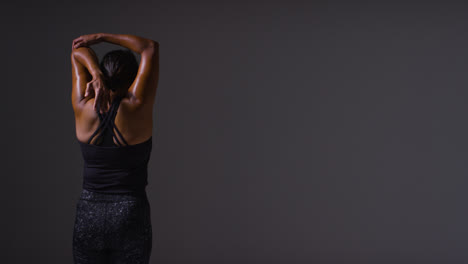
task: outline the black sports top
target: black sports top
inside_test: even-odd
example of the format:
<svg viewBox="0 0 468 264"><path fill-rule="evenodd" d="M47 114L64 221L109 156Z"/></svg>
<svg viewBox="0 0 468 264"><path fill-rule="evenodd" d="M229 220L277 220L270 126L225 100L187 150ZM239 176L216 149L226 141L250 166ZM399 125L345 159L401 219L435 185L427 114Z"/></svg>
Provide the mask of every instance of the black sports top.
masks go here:
<svg viewBox="0 0 468 264"><path fill-rule="evenodd" d="M100 120L100 124L87 143L79 142L84 161L83 178L83 189L101 193L140 193L145 192L145 188L147 184L147 165L150 158L152 147L152 136L144 142L129 146L113 122L122 97L116 97L107 113L100 114L99 105L96 110ZM90 144L93 137L97 134L100 129L101 131L96 140L96 145ZM113 127L125 145L123 147L114 131ZM119 145L114 144L113 138L116 139Z"/></svg>

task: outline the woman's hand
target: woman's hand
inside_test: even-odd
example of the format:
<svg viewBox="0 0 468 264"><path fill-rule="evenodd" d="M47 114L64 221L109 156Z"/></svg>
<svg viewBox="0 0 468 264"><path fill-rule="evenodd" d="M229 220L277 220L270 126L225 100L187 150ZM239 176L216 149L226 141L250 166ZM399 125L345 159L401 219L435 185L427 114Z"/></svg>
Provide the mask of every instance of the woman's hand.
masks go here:
<svg viewBox="0 0 468 264"><path fill-rule="evenodd" d="M111 98L110 94L110 90L105 88L104 85L104 78L102 74L96 74L91 81L87 83L87 87L85 93L85 97L92 95L94 95L95 100L94 103L94 109L95 111L98 103L99 103L100 107L100 112L101 114L108 111L110 108L110 102Z"/></svg>
<svg viewBox="0 0 468 264"><path fill-rule="evenodd" d="M72 49L75 49L84 46L88 46L102 42L101 35L99 34L86 34L88 35L83 35L73 40L72 45Z"/></svg>

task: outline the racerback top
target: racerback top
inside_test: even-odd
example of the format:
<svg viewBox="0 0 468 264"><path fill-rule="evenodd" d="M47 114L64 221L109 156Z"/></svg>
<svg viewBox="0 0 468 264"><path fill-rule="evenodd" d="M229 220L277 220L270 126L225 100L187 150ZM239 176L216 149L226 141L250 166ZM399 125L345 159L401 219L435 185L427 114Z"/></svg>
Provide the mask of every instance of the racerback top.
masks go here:
<svg viewBox="0 0 468 264"><path fill-rule="evenodd" d="M101 114L98 104L96 111L100 120L100 124L87 143L79 142L84 161L83 178L83 189L100 193L144 193L147 183L147 165L150 158L152 147L152 136L144 142L129 146L114 123L118 107L123 97L115 97L108 112ZM95 135L97 135L96 145L90 143ZM114 128L118 135L125 145L124 146L114 132ZM114 137L118 143L118 146L113 142Z"/></svg>

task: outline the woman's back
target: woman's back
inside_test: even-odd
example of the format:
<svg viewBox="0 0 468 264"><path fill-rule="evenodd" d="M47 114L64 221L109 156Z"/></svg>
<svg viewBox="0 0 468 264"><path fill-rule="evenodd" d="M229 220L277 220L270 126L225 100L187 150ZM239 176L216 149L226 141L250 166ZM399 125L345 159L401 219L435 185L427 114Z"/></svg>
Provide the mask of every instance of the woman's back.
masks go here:
<svg viewBox="0 0 468 264"><path fill-rule="evenodd" d="M128 145L135 145L146 141L152 136L153 118L153 111L152 111L154 102L147 102L147 104L141 107L136 107L129 96L122 98L120 103L117 107L114 121L114 125L118 129L114 129L115 133L120 133ZM91 137L98 129L101 122L98 114L93 107L95 98L92 98L85 103L79 118L76 118L76 134L77 138L80 142L87 143ZM92 144L97 144L97 137L93 137L91 143ZM114 143L118 144L117 140L114 139Z"/></svg>

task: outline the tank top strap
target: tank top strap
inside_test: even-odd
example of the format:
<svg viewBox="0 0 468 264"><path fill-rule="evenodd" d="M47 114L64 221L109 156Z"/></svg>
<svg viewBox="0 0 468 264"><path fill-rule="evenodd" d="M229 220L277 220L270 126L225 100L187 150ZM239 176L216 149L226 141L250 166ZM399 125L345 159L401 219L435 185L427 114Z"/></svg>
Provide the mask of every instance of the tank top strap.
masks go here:
<svg viewBox="0 0 468 264"><path fill-rule="evenodd" d="M101 114L100 109L99 103L96 108L96 111L100 120L100 123L98 127L92 135L88 141L88 144L90 144L94 136L99 133L96 141L100 146L103 142L106 145L114 145L113 137L115 138L119 146L122 146L122 144L114 132L114 127L117 132L122 140L127 146L128 144L123 137L120 132L115 125L114 120L116 116L118 108L123 97L115 97L108 112ZM104 136L109 135L106 137Z"/></svg>
<svg viewBox="0 0 468 264"><path fill-rule="evenodd" d="M127 141L124 138L121 133L118 129L114 122L115 118L115 116L112 120L111 118L112 127L116 129L115 130L120 138L126 146L127 145L128 145ZM119 145L122 145L117 137L113 131L114 136L119 143Z"/></svg>
<svg viewBox="0 0 468 264"><path fill-rule="evenodd" d="M111 127L114 128L113 130L112 128L112 133L119 145L122 146L122 145L116 134L115 135L114 130L115 128L115 130L125 145L128 145L127 141L124 138L115 124L115 119L117 112L117 110L123 98L123 96L120 96L116 98L116 105L115 109L113 113L113 118L111 118Z"/></svg>
<svg viewBox="0 0 468 264"><path fill-rule="evenodd" d="M95 135L98 134L99 131L103 131L107 126L108 122L106 121L109 119L109 115L104 115L100 114L100 108L98 104L97 107L96 111L100 120L98 127L90 137L87 143L90 144Z"/></svg>

